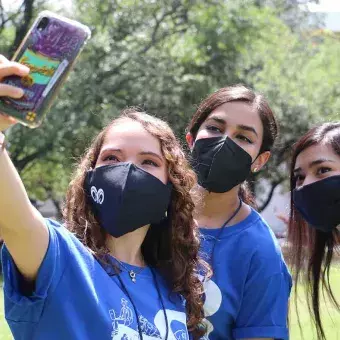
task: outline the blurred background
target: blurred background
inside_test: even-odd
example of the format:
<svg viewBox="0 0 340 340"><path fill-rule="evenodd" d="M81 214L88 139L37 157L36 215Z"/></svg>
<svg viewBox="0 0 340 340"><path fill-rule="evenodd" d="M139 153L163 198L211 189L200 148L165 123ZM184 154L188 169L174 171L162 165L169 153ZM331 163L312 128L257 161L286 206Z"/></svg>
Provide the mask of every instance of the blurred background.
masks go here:
<svg viewBox="0 0 340 340"><path fill-rule="evenodd" d="M92 38L85 48L75 68L40 129L32 130L19 126L12 128L9 135L11 157L23 180L33 203L48 217L60 218L63 197L75 163L95 134L124 107L133 105L142 107L150 113L167 120L184 143L185 129L199 102L210 92L230 84L243 83L263 93L269 101L279 120L281 133L271 161L265 170L257 175L259 180L252 186L257 198L260 210L279 238L284 239L289 198L288 181L289 152L296 139L317 123L339 119L340 103L340 0L299 1L294 0L107 0L0 0L0 52L10 58L20 43L38 12L47 9L80 21L92 28ZM340 317L334 316L331 307L326 311L330 340L340 339ZM305 339L314 339L303 295L301 316ZM302 338L293 316L293 340ZM333 279L337 281L340 296L340 272L334 269ZM0 327L6 328L0 310ZM8 335L0 336L4 340Z"/></svg>

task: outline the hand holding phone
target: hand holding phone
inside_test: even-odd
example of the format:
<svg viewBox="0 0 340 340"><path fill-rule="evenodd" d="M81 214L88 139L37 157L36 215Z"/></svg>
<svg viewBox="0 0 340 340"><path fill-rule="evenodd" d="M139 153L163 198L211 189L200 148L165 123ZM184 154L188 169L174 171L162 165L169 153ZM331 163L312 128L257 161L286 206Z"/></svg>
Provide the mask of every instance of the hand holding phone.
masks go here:
<svg viewBox="0 0 340 340"><path fill-rule="evenodd" d="M1 84L5 97L0 97L0 111L14 118L19 122L32 128L39 126L50 107L60 87L64 82L73 65L91 34L89 28L75 21L70 20L47 11L43 11L38 17L27 34L14 56L12 60L28 67L31 71L27 74L18 74L16 70L21 67L16 63L12 64L13 70L12 74L8 69L8 74L4 73L4 79L1 79ZM20 87L24 92L23 96L19 96L20 92L13 96L14 91L12 87ZM12 95L6 93L7 89Z"/></svg>
<svg viewBox="0 0 340 340"><path fill-rule="evenodd" d="M30 71L28 67L15 62L12 62L0 54L0 82L6 77L15 75L20 77L24 77L28 75ZM6 96L15 99L19 99L24 95L24 91L20 88L5 84L0 83L0 97ZM5 130L12 125L16 123L15 119L9 116L0 113L0 132Z"/></svg>

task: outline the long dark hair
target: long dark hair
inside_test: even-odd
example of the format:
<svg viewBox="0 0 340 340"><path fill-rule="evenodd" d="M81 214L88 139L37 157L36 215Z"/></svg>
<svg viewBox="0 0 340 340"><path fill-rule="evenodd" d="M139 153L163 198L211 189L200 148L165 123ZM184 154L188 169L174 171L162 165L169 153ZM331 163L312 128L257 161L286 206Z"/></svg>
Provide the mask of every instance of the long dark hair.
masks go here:
<svg viewBox="0 0 340 340"><path fill-rule="evenodd" d="M265 98L261 95L248 88L243 85L235 85L233 86L225 87L218 90L203 100L200 104L191 120L187 129L191 134L195 140L200 127L208 117L213 110L222 105L228 102L245 102L250 104L257 110L263 125L263 138L259 154L260 154L266 151L270 151L273 146L278 133L278 126L274 114ZM255 199L246 181L241 185L239 194L242 200L246 203L254 207L256 206Z"/></svg>
<svg viewBox="0 0 340 340"><path fill-rule="evenodd" d="M196 184L196 176L190 168L180 144L168 124L159 119L131 108L124 111L121 115L102 130L85 153L76 171L67 193L64 215L66 225L100 262L104 262L110 252L106 245L107 234L93 215L84 191L84 181L88 170L95 167L96 162L108 131L113 125L126 123L132 121L139 122L148 132L159 140L162 152L167 162L169 179L172 183L173 189L171 202L167 220L167 226L160 228L154 225L151 226L142 245L142 252L145 262L149 265L157 268L166 278L172 292L181 294L186 299L187 322L188 328L193 334L196 340L204 334L206 328L202 326L203 310L203 287L197 276L197 268L207 265L198 257L199 247L199 240L198 231L194 224L193 213L195 205L190 191Z"/></svg>
<svg viewBox="0 0 340 340"><path fill-rule="evenodd" d="M290 186L291 192L290 215L288 231L289 253L288 259L293 269L295 280L297 283L303 272L307 283L307 298L309 309L316 327L318 339L322 340L326 339L320 316L320 283L327 292L331 300L337 308L340 308L331 288L329 277L330 266L332 261L335 246L339 244L339 231L335 228L333 232L327 233L309 227L307 223L294 206L293 197L293 191L296 186L296 181L294 175L294 170L297 158L300 153L311 146L323 143L330 146L336 154L340 156L340 123L325 123L308 131L305 135L300 138L294 146L293 151L290 172ZM297 285L295 285L295 292L297 289Z"/></svg>

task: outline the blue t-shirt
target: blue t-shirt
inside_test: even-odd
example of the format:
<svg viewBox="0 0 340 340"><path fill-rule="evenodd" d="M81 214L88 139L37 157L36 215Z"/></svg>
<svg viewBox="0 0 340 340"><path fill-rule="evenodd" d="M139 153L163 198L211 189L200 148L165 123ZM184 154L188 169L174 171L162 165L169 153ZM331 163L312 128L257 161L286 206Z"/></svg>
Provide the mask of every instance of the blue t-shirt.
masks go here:
<svg viewBox="0 0 340 340"><path fill-rule="evenodd" d="M250 338L263 338L288 339L287 319L288 307L288 301L292 284L291 278L274 235L266 223L253 208L249 216L239 223L224 229L221 236L216 240L221 229L200 229L202 236L201 250L203 258L210 262L212 250L216 241L212 262L213 274L212 279L205 282L206 297L204 306L208 332L205 339L216 340L226 340Z"/></svg>
<svg viewBox="0 0 340 340"><path fill-rule="evenodd" d="M136 316L131 302L124 292L116 276L110 276L78 239L65 228L54 221L46 220L50 235L48 249L37 276L35 290L30 296L23 295L20 290L20 275L8 251L5 246L2 253L4 276L5 315L7 321L16 340L85 340L89 339L98 340L113 339L126 340L139 339ZM127 272L123 270L121 277L137 309L144 340L159 339L165 339L166 323L161 303L150 268L146 268L136 276L136 283L132 282ZM161 295L165 305L169 328L169 340L184 340L189 339L186 325L185 300L179 295L171 294L160 274L156 274ZM123 264L130 269L136 269L136 267Z"/></svg>

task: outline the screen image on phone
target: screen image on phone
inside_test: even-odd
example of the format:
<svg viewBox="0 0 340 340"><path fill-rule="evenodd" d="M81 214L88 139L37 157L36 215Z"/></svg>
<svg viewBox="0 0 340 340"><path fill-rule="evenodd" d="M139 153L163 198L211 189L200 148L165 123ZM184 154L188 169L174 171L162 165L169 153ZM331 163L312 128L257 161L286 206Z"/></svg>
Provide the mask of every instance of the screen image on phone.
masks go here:
<svg viewBox="0 0 340 340"><path fill-rule="evenodd" d="M22 88L24 91L24 95L21 99L16 99L5 97L0 98L0 111L15 118L21 123L32 128L38 127L42 122L61 86L65 81L68 74L91 34L89 28L75 21L57 15L48 11L45 11L40 13L15 54L12 60L25 65L30 68L30 73L25 77L11 76L5 78L2 82L6 84Z"/></svg>

